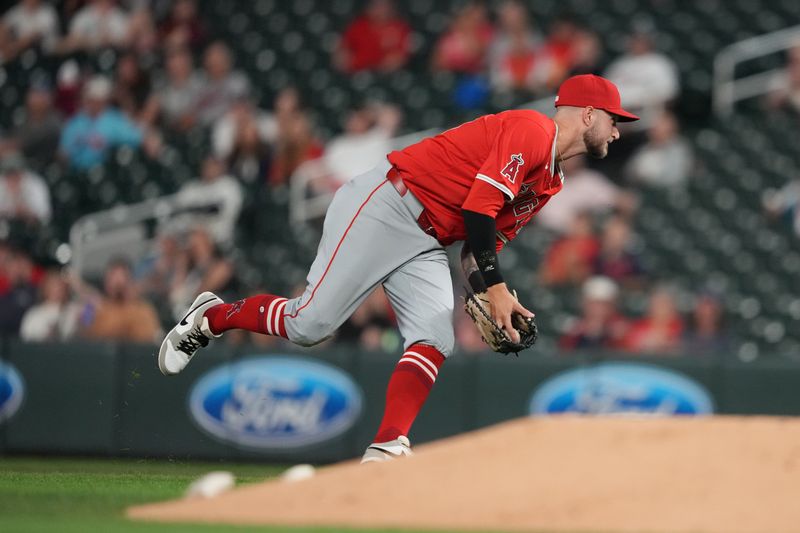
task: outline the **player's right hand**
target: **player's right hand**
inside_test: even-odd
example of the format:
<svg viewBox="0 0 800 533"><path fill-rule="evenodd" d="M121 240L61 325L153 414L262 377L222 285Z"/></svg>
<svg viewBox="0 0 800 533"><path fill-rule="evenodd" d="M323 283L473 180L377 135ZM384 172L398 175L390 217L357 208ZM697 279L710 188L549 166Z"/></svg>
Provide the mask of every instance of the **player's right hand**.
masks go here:
<svg viewBox="0 0 800 533"><path fill-rule="evenodd" d="M499 283L489 287L487 291L487 296L491 304L492 317L495 321L505 332L512 341L516 343L520 342L519 332L513 327L512 318L512 313L517 312L526 317L533 317L534 314L521 305L515 296L508 289L506 283Z"/></svg>

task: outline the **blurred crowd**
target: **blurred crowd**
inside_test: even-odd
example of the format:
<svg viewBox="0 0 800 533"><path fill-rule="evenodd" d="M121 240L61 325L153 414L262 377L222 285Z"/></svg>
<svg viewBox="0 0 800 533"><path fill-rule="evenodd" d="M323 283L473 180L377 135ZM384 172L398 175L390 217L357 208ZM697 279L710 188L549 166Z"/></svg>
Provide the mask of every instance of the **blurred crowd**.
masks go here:
<svg viewBox="0 0 800 533"><path fill-rule="evenodd" d="M23 244L0 239L0 334L19 334L28 341L79 337L153 342L199 291L211 290L229 298L259 288L241 285L235 264L235 229L248 189L285 187L303 164L322 161L325 171L310 183L313 194L329 193L381 160L402 127L403 112L391 103L366 101L343 113L339 132L324 139L315 126L315 107L290 84L266 101L257 97L251 79L238 66L230 45L215 35L215 21L203 18L198 0L19 0L0 18L0 65L24 60L29 50L56 60L51 73L34 79L26 89L23 109L0 132L0 222L42 228L51 222L54 200L41 172L54 163L75 172L89 173L124 145L149 158L158 158L168 147L168 138L202 133L210 138L210 150L194 171L197 177L175 192L175 203L188 213L185 222L159 235L152 253L140 259L113 258L95 286L58 265L42 262ZM577 18L564 13L543 27L520 1L509 0L488 6L483 2L467 2L454 11L429 54L428 69L454 73L454 103L479 107L487 95L509 93L531 99L552 94L566 77L580 73L600 73L619 85L625 105L647 116L647 129L624 132L616 157L602 165L576 158L564 164L568 185L536 218L537 230L553 236L534 279L548 289L574 288L581 291L582 314L564 322L559 343L565 351L592 348L661 353L724 351L729 342L718 296L701 288L679 310L674 289L644 268L634 222L643 191L685 188L694 167L693 155L671 106L682 90L674 62L656 49L653 26L642 20L632 24L623 55L611 58L598 35ZM330 58L330 67L348 76L364 71L389 72L404 70L419 51L401 6L391 0L369 0L344 28ZM399 342L391 307L378 289L341 329L338 339L372 350L395 350ZM797 53L787 70L787 90L772 97L771 106L797 106L795 75L800 58ZM473 328L457 313L456 328L460 346L468 352L484 349ZM640 317L624 316L617 304L630 292L650 301ZM775 212L785 209L791 190L769 204ZM231 336L236 341L273 342Z"/></svg>

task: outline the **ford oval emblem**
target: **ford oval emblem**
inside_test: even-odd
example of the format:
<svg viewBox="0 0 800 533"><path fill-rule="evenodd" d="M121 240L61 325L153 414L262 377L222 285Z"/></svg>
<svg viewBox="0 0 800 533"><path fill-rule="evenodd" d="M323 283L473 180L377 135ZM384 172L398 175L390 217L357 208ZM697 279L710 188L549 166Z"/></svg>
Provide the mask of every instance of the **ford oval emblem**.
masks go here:
<svg viewBox="0 0 800 533"><path fill-rule="evenodd" d="M19 373L11 364L0 361L0 423L12 417L18 410L22 402L24 395L24 387L22 379Z"/></svg>
<svg viewBox="0 0 800 533"><path fill-rule="evenodd" d="M320 443L340 435L352 427L362 410L362 393L349 376L340 370L327 364L298 357L258 357L224 365L206 373L191 389L189 403L191 415L201 428L213 436L224 441L259 449L279 449Z"/></svg>
<svg viewBox="0 0 800 533"><path fill-rule="evenodd" d="M713 412L713 401L707 390L701 385L690 378L675 371L653 365L638 363L605 363L563 372L548 380L535 391L529 403L529 413L534 414L563 413L614 414L674 415L692 415L709 414Z"/></svg>

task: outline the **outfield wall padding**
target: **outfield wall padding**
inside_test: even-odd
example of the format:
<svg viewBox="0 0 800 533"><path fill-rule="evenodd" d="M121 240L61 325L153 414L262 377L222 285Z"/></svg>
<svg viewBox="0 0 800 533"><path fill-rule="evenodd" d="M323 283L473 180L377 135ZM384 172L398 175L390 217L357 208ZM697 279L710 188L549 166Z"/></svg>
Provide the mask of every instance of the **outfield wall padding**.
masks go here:
<svg viewBox="0 0 800 533"><path fill-rule="evenodd" d="M4 413L0 396L0 453L48 453L271 461L292 462L330 462L358 456L371 439L381 419L386 385L398 357L339 347L318 348L310 351L228 346L218 342L202 352L182 374L167 378L158 373L155 347L89 342L29 344L7 339L0 343L0 361L20 375L24 390L21 404L11 413ZM567 357L530 351L517 358L492 355L457 355L448 360L411 434L415 443L426 442L530 414L531 396L542 384L570 372L591 383L595 372L611 361L646 365L681 376L705 391L712 400L714 413L728 414L800 415L800 362L765 358L747 364L732 358L673 357L624 359L617 354L596 354ZM189 395L200 379L216 369L224 377L230 364L259 358L308 361L339 371L361 394L361 409L349 423L327 439L276 448L244 441L238 429L214 434L200 425L189 407ZM285 376L269 386L264 394L287 395L286 404L264 403L264 421L281 409L303 409L309 406L295 401L292 390L303 388ZM242 384L231 377L232 389ZM290 435L294 428L287 425L285 433Z"/></svg>

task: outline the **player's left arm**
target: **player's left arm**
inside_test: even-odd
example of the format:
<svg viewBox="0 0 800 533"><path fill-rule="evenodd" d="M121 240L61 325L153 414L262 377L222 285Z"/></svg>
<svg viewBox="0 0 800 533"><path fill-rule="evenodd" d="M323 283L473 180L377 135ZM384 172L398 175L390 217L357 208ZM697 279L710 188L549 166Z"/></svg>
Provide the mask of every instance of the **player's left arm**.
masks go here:
<svg viewBox="0 0 800 533"><path fill-rule="evenodd" d="M512 324L512 313L517 312L527 317L534 315L522 306L508 289L501 274L497 253L497 236L496 217L506 200L512 200L519 191L525 175L548 158L551 141L542 128L522 121L510 124L497 136L487 159L481 167L462 207L462 211L467 237L466 242L486 288L486 293L491 304L493 318L509 335L515 342L520 339ZM462 266L464 257L462 253Z"/></svg>

